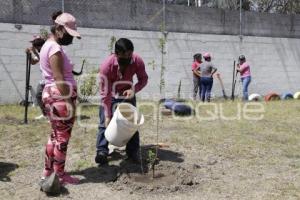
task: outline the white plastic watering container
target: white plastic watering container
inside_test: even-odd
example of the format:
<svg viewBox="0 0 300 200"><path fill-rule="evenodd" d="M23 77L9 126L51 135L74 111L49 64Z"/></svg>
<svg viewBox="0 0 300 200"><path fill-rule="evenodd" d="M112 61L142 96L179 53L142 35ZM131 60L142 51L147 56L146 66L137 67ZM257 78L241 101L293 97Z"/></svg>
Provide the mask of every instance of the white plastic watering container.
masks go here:
<svg viewBox="0 0 300 200"><path fill-rule="evenodd" d="M296 92L294 95L294 99L300 99L300 92Z"/></svg>
<svg viewBox="0 0 300 200"><path fill-rule="evenodd" d="M263 97L259 94L254 93L254 94L249 95L248 100L251 101L260 101L262 98Z"/></svg>
<svg viewBox="0 0 300 200"><path fill-rule="evenodd" d="M115 146L120 147L121 147L127 144L127 143L138 129L144 122L144 116L138 112L136 107L128 103L120 103L115 111L111 120L108 126L105 131L105 137L109 143Z"/></svg>

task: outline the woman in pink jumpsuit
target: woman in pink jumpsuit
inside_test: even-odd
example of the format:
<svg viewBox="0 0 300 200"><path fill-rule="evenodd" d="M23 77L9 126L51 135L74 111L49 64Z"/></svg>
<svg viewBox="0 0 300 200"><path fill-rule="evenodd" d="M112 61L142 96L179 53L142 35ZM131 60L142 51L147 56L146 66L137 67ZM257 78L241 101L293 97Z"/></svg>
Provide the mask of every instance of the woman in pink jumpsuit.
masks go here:
<svg viewBox="0 0 300 200"><path fill-rule="evenodd" d="M73 65L65 53L62 47L63 46L71 45L74 37L80 38L80 35L77 31L76 24L76 20L70 13L61 13L61 12L53 16L54 24L51 29L52 34L42 47L40 54L40 66L45 83L45 87L43 91L42 99L45 106L47 116L50 121L52 130L51 134L46 145L45 156L45 164L43 174L44 179L54 173L58 176L61 184L75 184L79 183L79 179L69 176L65 171L65 165L67 148L75 118L75 113L77 93L76 81L75 81L72 73Z"/></svg>

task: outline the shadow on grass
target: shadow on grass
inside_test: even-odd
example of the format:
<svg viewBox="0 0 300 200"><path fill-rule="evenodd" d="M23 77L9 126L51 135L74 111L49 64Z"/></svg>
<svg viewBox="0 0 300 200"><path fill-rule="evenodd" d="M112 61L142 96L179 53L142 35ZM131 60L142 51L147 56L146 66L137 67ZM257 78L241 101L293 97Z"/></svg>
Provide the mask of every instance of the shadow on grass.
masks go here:
<svg viewBox="0 0 300 200"><path fill-rule="evenodd" d="M10 177L7 175L12 171L13 171L19 167L17 164L12 163L8 163L0 162L0 181L7 182L11 181Z"/></svg>
<svg viewBox="0 0 300 200"><path fill-rule="evenodd" d="M92 167L81 170L70 172L70 174L75 175L81 175L85 178L81 180L81 184L88 183L106 183L113 182L117 181L119 177L123 174L138 173L136 174L148 173L149 169L148 158L148 149L154 149L156 145L147 145L142 147L142 160L141 164L134 163L120 152L115 152L109 157L109 161L114 161L124 159L118 164L110 164L102 165L98 167ZM183 154L169 150L163 149L158 149L158 157L159 161L167 161L180 163L184 161Z"/></svg>
<svg viewBox="0 0 300 200"><path fill-rule="evenodd" d="M85 178L80 180L80 184L89 183L107 183L116 181L119 176L119 173L120 167L115 165L104 165L100 167L92 167L81 170L70 172L71 175L81 175Z"/></svg>
<svg viewBox="0 0 300 200"><path fill-rule="evenodd" d="M61 192L54 194L50 193L46 193L45 191L45 195L50 198L53 197L68 196L70 194L67 188L63 186L61 186L60 191Z"/></svg>

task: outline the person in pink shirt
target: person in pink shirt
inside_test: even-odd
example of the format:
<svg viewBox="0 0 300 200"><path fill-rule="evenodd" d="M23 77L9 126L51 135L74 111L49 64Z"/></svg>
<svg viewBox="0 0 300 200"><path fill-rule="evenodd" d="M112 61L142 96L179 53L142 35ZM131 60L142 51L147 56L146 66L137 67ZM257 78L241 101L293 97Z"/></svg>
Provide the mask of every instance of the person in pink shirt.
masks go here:
<svg viewBox="0 0 300 200"><path fill-rule="evenodd" d="M239 62L237 66L237 70L240 74L243 87L243 99L244 101L248 101L248 87L251 81L251 77L250 66L246 61L246 59L244 55L240 55L242 56L239 56Z"/></svg>
<svg viewBox="0 0 300 200"><path fill-rule="evenodd" d="M199 98L201 93L200 80L200 65L202 62L202 55L199 53L198 53L193 56L194 60L193 65L192 63L193 80L193 99L196 100L196 97L199 89Z"/></svg>
<svg viewBox="0 0 300 200"><path fill-rule="evenodd" d="M45 84L42 96L42 100L45 108L46 114L51 124L52 131L47 143L45 153L45 162L42 180L46 180L53 172L57 175L61 184L75 184L79 183L79 179L72 177L65 172L65 163L68 144L75 118L75 113L77 93L76 84L72 73L73 65L61 46L71 45L74 37L80 38L80 35L77 31L76 24L76 20L70 13L59 13L53 15L54 24L51 28L52 35L50 36L43 46L40 52L40 67Z"/></svg>
<svg viewBox="0 0 300 200"><path fill-rule="evenodd" d="M101 165L108 163L107 157L108 153L108 142L105 137L104 133L112 117L116 105L121 102L126 102L136 106L136 101L135 94L143 89L146 85L148 80L148 76L145 70L145 66L143 60L138 54L134 53L134 47L132 42L126 38L120 38L115 44L115 53L106 58L100 67L100 88L101 105L99 108L99 115L100 121L97 136L96 148L97 150L95 160L95 162ZM139 162L139 132L136 132L126 145L126 153L129 159L135 162ZM136 74L138 82L134 85L133 82L133 78Z"/></svg>

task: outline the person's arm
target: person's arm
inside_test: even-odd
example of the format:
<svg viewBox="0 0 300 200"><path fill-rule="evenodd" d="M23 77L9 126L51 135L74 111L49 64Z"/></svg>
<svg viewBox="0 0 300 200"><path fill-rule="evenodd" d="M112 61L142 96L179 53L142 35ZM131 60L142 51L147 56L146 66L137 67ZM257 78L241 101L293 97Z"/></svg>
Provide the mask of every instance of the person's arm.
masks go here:
<svg viewBox="0 0 300 200"><path fill-rule="evenodd" d="M218 72L219 73L215 73L213 76L213 78L218 78L219 80L220 76L220 73Z"/></svg>
<svg viewBox="0 0 300 200"><path fill-rule="evenodd" d="M124 91L123 94L127 98L129 99L134 97L135 93L139 92L141 90L147 85L148 80L148 76L145 70L145 65L143 61L140 57L137 57L136 59L137 69L136 73L138 81L134 86L134 90L130 89Z"/></svg>
<svg viewBox="0 0 300 200"><path fill-rule="evenodd" d="M60 92L62 96L67 103L67 107L70 109L72 117L75 116L75 106L72 100L71 99L71 93L69 85L65 82L63 72L63 57L60 51L59 51L54 54L50 56L50 64L55 82L57 88Z"/></svg>
<svg viewBox="0 0 300 200"><path fill-rule="evenodd" d="M66 84L64 79L63 72L63 57L61 53L62 52L57 52L51 56L50 59L50 64L55 82L58 89L63 97L69 97L70 95L70 89L68 84ZM69 98L66 98L67 101L69 101Z"/></svg>
<svg viewBox="0 0 300 200"><path fill-rule="evenodd" d="M38 54L33 47L29 47L31 48L27 48L26 51L25 49L26 53L30 53L31 55L30 63L33 65L37 64L39 61L39 56Z"/></svg>
<svg viewBox="0 0 300 200"><path fill-rule="evenodd" d="M240 65L241 64L237 64L236 69L237 72L241 72Z"/></svg>
<svg viewBox="0 0 300 200"><path fill-rule="evenodd" d="M197 69L193 70L193 72L196 76L200 77L201 76L201 72Z"/></svg>
<svg viewBox="0 0 300 200"><path fill-rule="evenodd" d="M135 84L134 89L134 93L138 93L140 91L147 85L148 81L148 76L145 69L145 65L143 61L140 57L139 58L138 56L136 61L138 66L137 67L136 75L137 75L138 82Z"/></svg>
<svg viewBox="0 0 300 200"><path fill-rule="evenodd" d="M108 63L105 63L100 66L99 74L100 78L100 92L101 102L104 109L105 119L105 127L107 127L110 121L112 116L111 107L112 101L111 103L112 95L112 83L110 79L109 72L109 68Z"/></svg>
<svg viewBox="0 0 300 200"><path fill-rule="evenodd" d="M211 77L213 77L214 73L218 72L217 71L217 68L213 67L212 68Z"/></svg>
<svg viewBox="0 0 300 200"><path fill-rule="evenodd" d="M200 65L198 65L194 62L192 65L192 70L193 74L199 77L201 76L201 73L199 69L200 69Z"/></svg>

